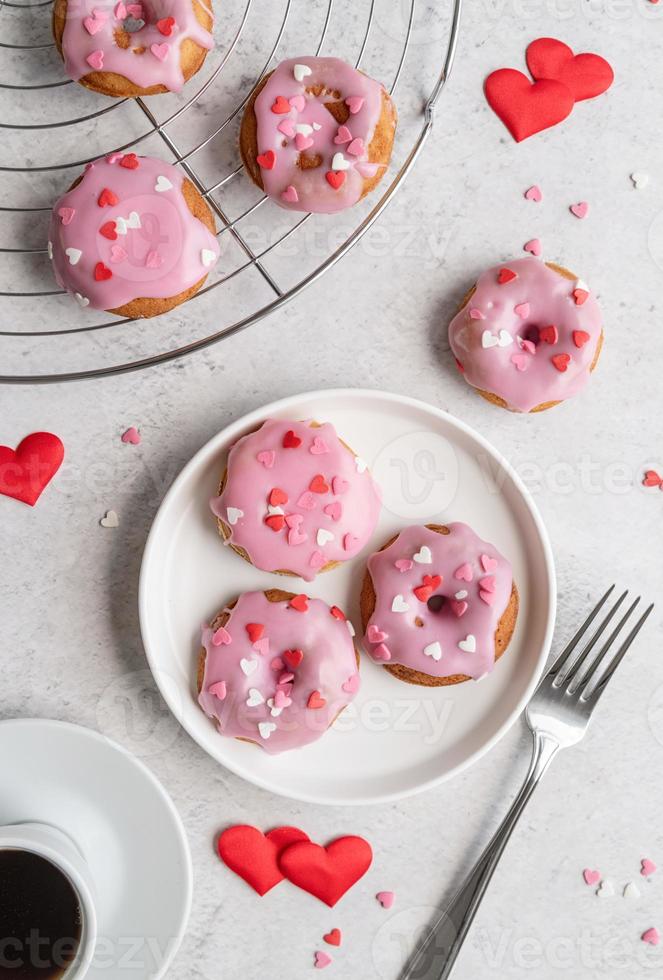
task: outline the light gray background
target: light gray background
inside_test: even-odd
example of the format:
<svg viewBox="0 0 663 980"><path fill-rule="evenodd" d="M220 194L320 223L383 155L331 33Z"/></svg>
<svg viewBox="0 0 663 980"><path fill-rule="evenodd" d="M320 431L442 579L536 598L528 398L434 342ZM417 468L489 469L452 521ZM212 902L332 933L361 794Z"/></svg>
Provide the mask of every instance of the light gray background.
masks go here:
<svg viewBox="0 0 663 980"><path fill-rule="evenodd" d="M440 104L434 135L411 177L373 231L340 265L285 310L198 356L139 374L71 386L0 388L0 443L14 445L30 431L47 428L61 435L67 450L66 466L34 510L0 497L3 682L0 695L2 717L48 716L99 728L142 756L172 795L186 825L195 864L195 898L188 934L169 975L184 980L311 976L312 954L323 932L337 925L345 936L328 976L395 979L412 929L459 883L509 804L526 769L529 742L521 723L473 770L431 793L396 804L355 810L295 804L259 791L228 774L200 751L161 704L146 668L137 621L137 575L146 534L167 485L193 452L229 421L265 402L295 391L331 386L368 386L406 393L442 406L480 430L512 461L531 489L549 530L556 556L560 599L556 646L571 632L591 602L613 579L656 600L660 595L663 494L640 486L645 467L662 464L660 373L663 351L659 296L663 258L660 116L662 11L643 0L468 3L454 75ZM638 936L653 924L663 928L663 872L647 884L637 876L642 856L663 862L660 771L663 752L663 669L659 610L605 697L586 741L559 758L532 802L503 860L454 975L460 980L645 977L661 969L663 951L645 949ZM457 302L482 266L520 255L523 242L540 236L546 258L563 262L596 289L605 315L606 345L593 384L576 402L534 417L515 417L486 404L458 379L449 354L445 326ZM266 827L293 822L322 842L342 833L362 833L374 844L375 862L370 872L333 912L286 884L261 901L214 858L211 841L220 827L240 820ZM558 36L579 51L596 50L612 61L617 79L607 96L578 105L566 123L517 146L484 103L480 85L490 69L523 66L526 43L540 35ZM214 302L186 307L187 327L205 333L233 310L221 287ZM415 94L418 61L436 64L444 33L418 32L403 96ZM584 866L596 867L616 884L617 896L601 902L581 881ZM372 898L378 889L395 889L398 905L388 914ZM141 447L123 446L119 434L131 423L142 429ZM632 903L619 897L624 883L637 878L643 897ZM373 59L390 22L389 2L383 0ZM104 531L97 522L110 507L120 513L121 527ZM579 222L567 210L576 200L590 201L590 217ZM521 196L533 181L543 188L544 202L532 205ZM634 170L651 174L650 186L636 192L629 177ZM80 344L80 367L95 362L95 343ZM47 135L37 133L32 148L48 153ZM125 355L142 326L127 326ZM20 110L20 101L6 94L6 112ZM210 119L216 108L208 97L200 113ZM62 190L69 178L59 173L51 187ZM11 135L2 159L17 151ZM72 324L80 311L65 307Z"/></svg>

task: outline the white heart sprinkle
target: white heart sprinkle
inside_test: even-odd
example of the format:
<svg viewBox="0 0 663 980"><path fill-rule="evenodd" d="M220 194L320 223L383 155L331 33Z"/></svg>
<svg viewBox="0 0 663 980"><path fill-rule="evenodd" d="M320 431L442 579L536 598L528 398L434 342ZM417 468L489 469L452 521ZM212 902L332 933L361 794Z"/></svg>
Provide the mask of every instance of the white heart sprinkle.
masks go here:
<svg viewBox="0 0 663 980"><path fill-rule="evenodd" d="M164 192L172 189L172 184L164 175L159 175L156 182L155 187L155 191L160 192Z"/></svg>
<svg viewBox="0 0 663 980"><path fill-rule="evenodd" d="M394 597L391 608L392 612L396 612L403 613L409 610L409 605L405 601L401 593Z"/></svg>
<svg viewBox="0 0 663 980"><path fill-rule="evenodd" d="M272 717L278 717L281 713L283 709L275 706L274 699L270 698L267 702L268 707L270 708L270 712Z"/></svg>
<svg viewBox="0 0 663 980"><path fill-rule="evenodd" d="M644 189L649 182L649 175L645 173L639 172L635 172L630 175L630 177L636 189Z"/></svg>
<svg viewBox="0 0 663 980"><path fill-rule="evenodd" d="M359 457L355 457L355 463L357 472L362 473L367 469L367 464L364 460Z"/></svg>
<svg viewBox="0 0 663 980"><path fill-rule="evenodd" d="M209 267L216 261L217 257L216 253L209 249L205 248L201 250L201 259L202 263L205 267Z"/></svg>
<svg viewBox="0 0 663 980"><path fill-rule="evenodd" d="M126 235L128 226L124 218L119 217L115 219L115 228L116 234L121 235Z"/></svg>
<svg viewBox="0 0 663 980"><path fill-rule="evenodd" d="M280 506L276 506L268 505L268 515L284 515L284 510Z"/></svg>
<svg viewBox="0 0 663 980"><path fill-rule="evenodd" d="M250 676L257 668L258 664L257 660L241 658L240 662L240 666L243 672L246 676Z"/></svg>
<svg viewBox="0 0 663 980"><path fill-rule="evenodd" d="M602 898L606 898L614 896L615 892L614 886L611 881L605 880L600 883L599 887L596 892L597 897Z"/></svg>
<svg viewBox="0 0 663 980"><path fill-rule="evenodd" d="M274 723L270 722L260 722L258 725L259 732L261 737L265 740L269 738L271 734L277 727Z"/></svg>
<svg viewBox="0 0 663 980"><path fill-rule="evenodd" d="M136 229L141 229L141 223L140 218L137 212L133 211L130 214L128 219L126 219L126 224L127 228Z"/></svg>
<svg viewBox="0 0 663 980"><path fill-rule="evenodd" d="M499 342L498 337L494 336L489 330L485 330L482 335L482 348L487 349L497 346Z"/></svg>
<svg viewBox="0 0 663 980"><path fill-rule="evenodd" d="M293 70L293 74L297 82L302 82L304 79L312 74L312 69L306 65L302 64L295 64Z"/></svg>
<svg viewBox="0 0 663 980"><path fill-rule="evenodd" d="M432 554L430 548L427 546L422 546L420 550L415 554L413 556L413 560L418 563L425 564L432 564Z"/></svg>
<svg viewBox="0 0 663 980"><path fill-rule="evenodd" d="M321 124L313 122L313 128L315 131L319 131L322 127Z"/></svg>
<svg viewBox="0 0 663 980"><path fill-rule="evenodd" d="M423 651L426 656L430 657L436 661L440 660L442 656L442 651L440 643L436 641L425 647Z"/></svg>
<svg viewBox="0 0 663 980"><path fill-rule="evenodd" d="M53 246L51 241L48 241L47 246L47 251L49 259L52 260L53 258Z"/></svg>
<svg viewBox="0 0 663 980"><path fill-rule="evenodd" d="M328 542L334 540L334 535L329 531L325 529L321 528L317 531L317 536L316 540L319 547L324 546Z"/></svg>
<svg viewBox="0 0 663 980"><path fill-rule="evenodd" d="M77 302L80 306L84 308L88 306L90 301L89 299L81 295L80 293L76 292L74 295Z"/></svg>
<svg viewBox="0 0 663 980"><path fill-rule="evenodd" d="M356 633L356 631L351 621L350 620L346 620L346 625L348 629L349 633L351 637L355 637Z"/></svg>
<svg viewBox="0 0 663 980"><path fill-rule="evenodd" d="M235 507L227 507L227 517L228 523L232 526L236 524L238 520L244 516L244 512L240 509Z"/></svg>
<svg viewBox="0 0 663 980"><path fill-rule="evenodd" d="M468 590L461 590L455 594L455 599L460 600L467 598L468 594Z"/></svg>
<svg viewBox="0 0 663 980"><path fill-rule="evenodd" d="M639 898L641 893L637 887L634 882L628 882L624 888L623 893L623 897L629 899L635 899Z"/></svg>
<svg viewBox="0 0 663 980"><path fill-rule="evenodd" d="M65 250L65 253L67 256L71 265L74 266L78 263L82 255L82 251L76 248L70 247Z"/></svg>
<svg viewBox="0 0 663 980"><path fill-rule="evenodd" d="M474 653L476 652L476 637L472 634L468 634L464 640L459 641L458 646L463 652Z"/></svg>
<svg viewBox="0 0 663 980"><path fill-rule="evenodd" d="M342 171L350 169L350 161L346 160L342 152L336 152L333 157L331 166L333 171Z"/></svg>
<svg viewBox="0 0 663 980"><path fill-rule="evenodd" d="M305 136L309 136L313 132L313 128L311 125L304 123L295 124L295 132L301 134Z"/></svg>
<svg viewBox="0 0 663 980"><path fill-rule="evenodd" d="M254 707L264 703L265 699L260 691L254 688L249 688L249 696L246 702L247 706Z"/></svg>
<svg viewBox="0 0 663 980"><path fill-rule="evenodd" d="M508 331L504 330L500 330L498 341L500 347L504 347L508 346L514 342L513 337Z"/></svg>
<svg viewBox="0 0 663 980"><path fill-rule="evenodd" d="M584 291L589 292L590 290L588 285L582 279L577 279L575 285L575 289L580 289Z"/></svg>
<svg viewBox="0 0 663 980"><path fill-rule="evenodd" d="M117 528L119 525L119 519L117 513L113 510L109 510L106 514L100 521L101 526L105 528Z"/></svg>

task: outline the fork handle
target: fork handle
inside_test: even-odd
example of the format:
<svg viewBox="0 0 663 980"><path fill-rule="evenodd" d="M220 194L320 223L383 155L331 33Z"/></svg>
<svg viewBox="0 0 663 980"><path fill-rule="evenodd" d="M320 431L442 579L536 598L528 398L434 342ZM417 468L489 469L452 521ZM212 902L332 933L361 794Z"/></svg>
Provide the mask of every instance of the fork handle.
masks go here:
<svg viewBox="0 0 663 980"><path fill-rule="evenodd" d="M401 980L448 980L459 952L470 928L482 899L505 847L527 803L560 746L558 742L545 732L535 732L532 759L523 785L501 825L464 883L443 913L432 923L424 939L401 976Z"/></svg>

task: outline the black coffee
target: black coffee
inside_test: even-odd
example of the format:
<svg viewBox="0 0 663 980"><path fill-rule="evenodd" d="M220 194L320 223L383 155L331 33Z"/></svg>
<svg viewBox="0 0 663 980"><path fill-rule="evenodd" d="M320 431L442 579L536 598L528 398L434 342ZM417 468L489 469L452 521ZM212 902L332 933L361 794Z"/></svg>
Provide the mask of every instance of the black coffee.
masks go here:
<svg viewBox="0 0 663 980"><path fill-rule="evenodd" d="M75 957L81 938L81 911L77 894L66 876L46 859L28 851L4 848L0 853L0 980L57 980L62 977Z"/></svg>

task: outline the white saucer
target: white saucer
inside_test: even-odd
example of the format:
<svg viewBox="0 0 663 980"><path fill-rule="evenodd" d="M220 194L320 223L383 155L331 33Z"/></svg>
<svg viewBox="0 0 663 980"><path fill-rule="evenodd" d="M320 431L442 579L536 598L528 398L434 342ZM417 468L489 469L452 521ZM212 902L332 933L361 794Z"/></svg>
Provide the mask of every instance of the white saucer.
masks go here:
<svg viewBox="0 0 663 980"><path fill-rule="evenodd" d="M531 497L513 470L479 434L448 414L422 402L374 390L328 390L293 396L254 412L228 426L197 453L171 486L155 519L144 554L140 586L140 623L150 666L164 698L187 731L213 757L239 775L264 788L298 799L329 804L372 803L394 799L425 789L461 771L487 751L517 718L532 693L548 653L556 608L554 563L547 535ZM273 587L276 577L251 567L221 542L207 504L218 486L225 455L232 442L270 416L333 422L342 438L368 463L383 492L384 508L370 546L362 556L306 583L293 577L291 587L342 606L359 630L358 597L367 556L407 523L465 521L511 560L521 599L517 628L508 652L481 683L470 682L445 688L425 688L404 684L365 657L361 660L362 688L354 703L319 741L299 751L270 757L256 746L220 736L198 706L194 690L200 625L243 590ZM289 588L288 580L279 579L279 586Z"/></svg>
<svg viewBox="0 0 663 980"><path fill-rule="evenodd" d="M134 980L153 980L164 976L180 944L190 913L192 890L191 857L183 826L169 796L145 766L112 741L91 730L52 720L22 719L0 722L0 757L3 761L0 795L0 825L29 821L45 822L63 830L75 841L89 865L95 885L98 926L98 939L94 960L85 980L108 980L126 975Z"/></svg>

